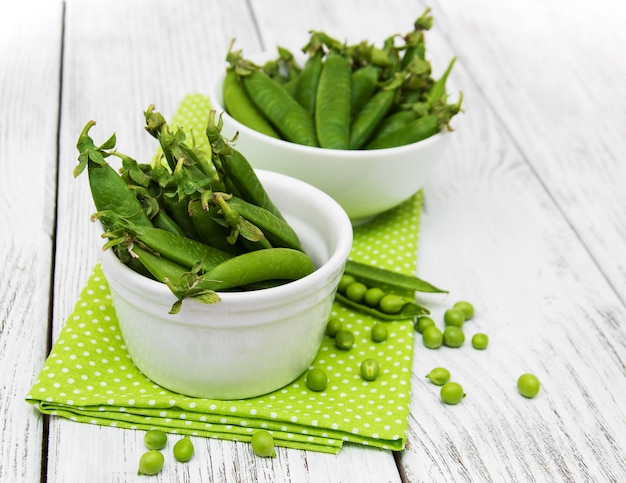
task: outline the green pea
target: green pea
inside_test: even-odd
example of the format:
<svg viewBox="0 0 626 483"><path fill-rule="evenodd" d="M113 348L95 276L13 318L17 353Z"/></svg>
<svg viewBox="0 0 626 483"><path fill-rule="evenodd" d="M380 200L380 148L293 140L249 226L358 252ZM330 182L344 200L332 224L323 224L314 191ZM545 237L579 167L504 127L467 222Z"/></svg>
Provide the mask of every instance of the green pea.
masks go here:
<svg viewBox="0 0 626 483"><path fill-rule="evenodd" d="M374 359L365 359L360 366L360 373L362 378L367 381L374 381L379 377L380 373L380 367L378 362Z"/></svg>
<svg viewBox="0 0 626 483"><path fill-rule="evenodd" d="M463 311L457 308L451 308L446 310L444 314L444 324L447 326L451 326L462 327L465 321L465 315Z"/></svg>
<svg viewBox="0 0 626 483"><path fill-rule="evenodd" d="M441 388L440 392L440 396L443 402L447 404L454 405L459 403L466 395L461 385L455 382L446 382Z"/></svg>
<svg viewBox="0 0 626 483"><path fill-rule="evenodd" d="M328 322L326 328L326 334L331 338L335 337L337 332L342 329L343 325L341 321L337 318L331 318Z"/></svg>
<svg viewBox="0 0 626 483"><path fill-rule="evenodd" d="M368 306L373 307L377 307L382 299L385 295L385 292L381 289L377 287L372 287L367 290L364 296L364 301Z"/></svg>
<svg viewBox="0 0 626 483"><path fill-rule="evenodd" d="M188 436L186 436L175 443L173 450L173 454L175 459L180 462L185 462L190 461L194 454L194 448L193 444Z"/></svg>
<svg viewBox="0 0 626 483"><path fill-rule="evenodd" d="M474 348L479 350L483 350L487 348L489 341L489 336L483 333L476 333L478 334L474 334L471 340L471 343Z"/></svg>
<svg viewBox="0 0 626 483"><path fill-rule="evenodd" d="M438 386L442 386L449 381L451 376L449 371L442 367L438 367L431 370L426 376L432 383Z"/></svg>
<svg viewBox="0 0 626 483"><path fill-rule="evenodd" d="M441 330L433 325L425 328L422 334L422 338L424 346L431 349L437 349L442 345L443 341L443 335Z"/></svg>
<svg viewBox="0 0 626 483"><path fill-rule="evenodd" d="M306 377L306 384L309 389L313 391L320 392L324 391L327 387L328 380L325 372L321 369L317 368L313 368L308 371Z"/></svg>
<svg viewBox="0 0 626 483"><path fill-rule="evenodd" d="M342 293L345 293L345 291L349 285L356 282L356 279L351 275L343 274L338 285L338 291Z"/></svg>
<svg viewBox="0 0 626 483"><path fill-rule="evenodd" d="M167 437L166 433L160 430L155 429L151 429L145 433L144 438L144 443L147 449L152 450L158 450L164 448L167 442Z"/></svg>
<svg viewBox="0 0 626 483"><path fill-rule="evenodd" d="M352 332L348 330L343 329L338 331L335 337L335 346L339 349L343 350L347 350L351 349L354 343L354 336Z"/></svg>
<svg viewBox="0 0 626 483"><path fill-rule="evenodd" d="M376 342L380 342L385 341L388 337L388 329L386 325L382 323L378 322L374 324L371 330L371 337L372 341Z"/></svg>
<svg viewBox="0 0 626 483"><path fill-rule="evenodd" d="M253 452L258 456L263 457L275 457L276 455L273 436L269 432L265 430L259 430L254 433L251 439L251 444Z"/></svg>
<svg viewBox="0 0 626 483"><path fill-rule="evenodd" d="M518 378L517 385L518 390L521 395L527 398L533 398L539 394L541 385L539 379L534 375L530 373L525 373Z"/></svg>
<svg viewBox="0 0 626 483"><path fill-rule="evenodd" d="M394 314L399 312L405 304L405 300L401 297L397 295L393 294L387 294L380 300L379 305L380 310L385 313L390 314Z"/></svg>
<svg viewBox="0 0 626 483"><path fill-rule="evenodd" d="M365 294L368 289L366 285L360 282L354 282L347 287L345 291L345 295L351 300L357 302L361 302L364 298Z"/></svg>
<svg viewBox="0 0 626 483"><path fill-rule="evenodd" d="M462 346L465 340L465 335L461 328L456 326L450 325L444 328L443 335L443 344L449 347L454 347L454 348Z"/></svg>
<svg viewBox="0 0 626 483"><path fill-rule="evenodd" d="M433 319L427 316L418 317L414 324L415 328L415 330L421 334L423 333L426 327L432 326L436 325Z"/></svg>
<svg viewBox="0 0 626 483"><path fill-rule="evenodd" d="M453 309L454 308L460 309L463 312L465 316L465 320L471 320L474 314L474 309L473 305L469 302L465 301L458 301L453 305Z"/></svg>
<svg viewBox="0 0 626 483"><path fill-rule="evenodd" d="M140 458L139 462L138 475L154 475L158 473L162 470L164 463L164 456L160 451L156 450L149 450L143 454Z"/></svg>

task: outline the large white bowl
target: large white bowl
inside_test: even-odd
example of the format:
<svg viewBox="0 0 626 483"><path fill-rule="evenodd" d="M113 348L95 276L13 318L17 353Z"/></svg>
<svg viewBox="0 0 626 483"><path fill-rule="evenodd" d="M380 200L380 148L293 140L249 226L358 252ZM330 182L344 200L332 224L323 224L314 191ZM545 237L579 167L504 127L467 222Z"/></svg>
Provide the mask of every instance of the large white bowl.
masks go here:
<svg viewBox="0 0 626 483"><path fill-rule="evenodd" d="M419 142L404 146L377 150L342 150L318 148L300 145L270 137L245 126L225 112L222 93L223 73L213 83L209 96L211 105L223 119L222 135L228 139L239 133L234 147L241 152L254 167L283 173L307 182L323 190L337 201L345 210L355 225L363 222L402 203L422 188L441 159L451 135L447 133L441 133Z"/></svg>
<svg viewBox="0 0 626 483"><path fill-rule="evenodd" d="M165 285L142 276L123 265L109 249L102 254L102 266L111 289L112 298L125 344L133 361L146 376L167 389L190 396L219 399L233 399L253 397L273 391L293 381L307 369L319 349L337 286L352 245L352 228L348 216L334 200L319 190L301 181L276 173L259 170L258 176L272 199L299 236L305 250L314 260L317 269L308 276L281 286L254 291L220 293L221 301L210 306L191 299L183 301L181 312L175 316L168 313L176 299Z"/></svg>

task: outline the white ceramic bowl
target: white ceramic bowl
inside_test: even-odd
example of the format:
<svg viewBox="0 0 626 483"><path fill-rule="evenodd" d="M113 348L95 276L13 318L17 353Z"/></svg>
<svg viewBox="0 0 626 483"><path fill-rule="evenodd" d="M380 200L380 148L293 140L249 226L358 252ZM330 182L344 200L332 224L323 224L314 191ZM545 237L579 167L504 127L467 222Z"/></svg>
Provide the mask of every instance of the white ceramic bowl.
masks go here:
<svg viewBox="0 0 626 483"><path fill-rule="evenodd" d="M345 210L355 226L402 203L422 188L442 157L451 135L447 133L441 133L419 142L404 146L377 150L339 150L310 147L276 139L253 130L237 121L225 112L222 93L223 73L214 81L209 96L212 108L222 114L223 124L222 135L229 140L239 132L235 146L254 167L283 173L307 182L323 190L337 201Z"/></svg>
<svg viewBox="0 0 626 483"><path fill-rule="evenodd" d="M305 250L312 258L317 268L312 274L284 285L256 291L220 293L221 301L215 304L207 305L191 299L183 301L181 312L175 316L168 313L175 299L165 285L139 275L120 262L110 249L102 254L102 265L111 289L112 299L126 346L133 361L143 373L157 383L173 391L190 396L218 399L233 399L253 397L273 391L293 381L307 369L319 349L337 286L352 245L352 228L348 216L334 200L321 191L299 180L276 173L258 170L258 176L274 202L300 237Z"/></svg>

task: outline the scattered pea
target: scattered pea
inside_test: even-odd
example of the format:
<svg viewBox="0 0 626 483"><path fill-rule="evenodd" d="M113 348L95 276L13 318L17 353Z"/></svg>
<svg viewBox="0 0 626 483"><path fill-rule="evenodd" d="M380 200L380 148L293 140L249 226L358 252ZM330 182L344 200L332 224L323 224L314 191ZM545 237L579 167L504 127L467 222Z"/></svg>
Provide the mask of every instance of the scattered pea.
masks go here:
<svg viewBox="0 0 626 483"><path fill-rule="evenodd" d="M449 347L454 347L454 348L462 346L465 340L465 335L461 328L453 325L450 325L444 328L443 335L443 344Z"/></svg>
<svg viewBox="0 0 626 483"><path fill-rule="evenodd" d="M365 304L371 307L377 307L382 299L385 295L383 290L377 287L372 287L367 290L364 296L364 300Z"/></svg>
<svg viewBox="0 0 626 483"><path fill-rule="evenodd" d="M263 457L275 457L276 455L273 436L269 432L265 430L259 430L254 433L251 439L251 444L253 452L258 456Z"/></svg>
<svg viewBox="0 0 626 483"><path fill-rule="evenodd" d="M343 274L338 285L338 291L342 293L344 293L348 286L355 282L356 280L353 276L345 274Z"/></svg>
<svg viewBox="0 0 626 483"><path fill-rule="evenodd" d="M360 373L362 378L367 381L372 381L376 380L379 376L380 372L380 367L378 362L374 359L365 359L360 366Z"/></svg>
<svg viewBox="0 0 626 483"><path fill-rule="evenodd" d="M414 325L416 330L421 334L423 333L426 327L435 325L435 323L433 319L427 316L424 316L420 317L416 320Z"/></svg>
<svg viewBox="0 0 626 483"><path fill-rule="evenodd" d="M489 341L489 336L483 333L476 333L478 334L474 334L471 340L472 345L475 349L482 350L486 349L488 345Z"/></svg>
<svg viewBox="0 0 626 483"><path fill-rule="evenodd" d="M527 398L533 398L539 394L540 390L540 383L538 378L534 375L530 373L525 373L518 378L517 385L518 390L521 395Z"/></svg>
<svg viewBox="0 0 626 483"><path fill-rule="evenodd" d="M341 321L337 318L331 318L328 322L326 328L326 334L331 338L335 337L337 332L342 329L343 325Z"/></svg>
<svg viewBox="0 0 626 483"><path fill-rule="evenodd" d="M378 322L374 324L371 330L371 337L372 341L376 342L380 342L385 341L388 337L388 330L387 326L383 323Z"/></svg>
<svg viewBox="0 0 626 483"><path fill-rule="evenodd" d="M346 288L345 295L351 300L355 302L362 302L366 293L368 289L366 285L360 282L354 282Z"/></svg>
<svg viewBox="0 0 626 483"><path fill-rule="evenodd" d="M173 448L173 454L175 459L180 462L185 462L190 461L194 454L194 448L193 444L188 436L186 436L181 439L177 441Z"/></svg>
<svg viewBox="0 0 626 483"><path fill-rule="evenodd" d="M326 373L322 369L318 368L312 368L307 372L306 379L306 384L308 388L312 390L317 392L321 392L325 390L327 386L328 381Z"/></svg>
<svg viewBox="0 0 626 483"><path fill-rule="evenodd" d="M164 463L164 456L160 451L156 450L149 450L143 454L140 458L139 462L138 475L154 475L158 473L162 470Z"/></svg>
<svg viewBox="0 0 626 483"><path fill-rule="evenodd" d="M453 308L459 309L463 312L465 316L465 320L471 320L474 314L474 309L473 305L469 302L465 301L457 301L453 306Z"/></svg>
<svg viewBox="0 0 626 483"><path fill-rule="evenodd" d="M155 429L151 429L146 432L144 436L144 441L145 447L149 450L159 450L165 447L167 441L167 437L166 433L160 430Z"/></svg>
<svg viewBox="0 0 626 483"><path fill-rule="evenodd" d="M444 324L447 326L451 326L462 327L465 321L465 316L464 312L460 309L456 308L450 308L445 311L444 316Z"/></svg>
<svg viewBox="0 0 626 483"><path fill-rule="evenodd" d="M397 295L393 294L387 294L382 297L379 303L379 309L383 312L389 314L395 314L399 312L405 304L405 300L401 297Z"/></svg>
<svg viewBox="0 0 626 483"><path fill-rule="evenodd" d="M339 349L343 350L347 350L351 349L354 343L354 336L352 332L348 330L342 329L337 332L335 336L335 346Z"/></svg>
<svg viewBox="0 0 626 483"><path fill-rule="evenodd" d="M443 340L443 335L440 329L433 325L425 328L422 334L422 338L424 346L431 349L435 349L439 348L442 344Z"/></svg>
<svg viewBox="0 0 626 483"><path fill-rule="evenodd" d="M449 371L442 367L438 367L431 370L426 376L432 383L438 386L442 386L449 381L451 376Z"/></svg>
<svg viewBox="0 0 626 483"><path fill-rule="evenodd" d="M459 403L466 395L461 385L455 382L446 382L441 388L440 392L440 396L443 402L447 404L454 405Z"/></svg>

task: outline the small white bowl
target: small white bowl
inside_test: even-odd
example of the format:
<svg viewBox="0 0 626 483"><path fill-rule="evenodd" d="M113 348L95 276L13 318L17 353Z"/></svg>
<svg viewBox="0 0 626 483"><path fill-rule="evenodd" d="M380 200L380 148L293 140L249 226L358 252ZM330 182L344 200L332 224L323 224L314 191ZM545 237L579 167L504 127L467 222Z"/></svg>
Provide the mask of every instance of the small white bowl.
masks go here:
<svg viewBox="0 0 626 483"><path fill-rule="evenodd" d="M441 159L451 137L450 133L440 133L417 143L393 148L374 150L340 150L320 148L300 145L270 137L245 126L225 112L222 93L223 73L213 83L209 96L211 105L223 119L222 135L229 140L238 132L235 148L241 152L255 168L265 169L286 174L304 181L317 187L333 197L346 211L355 226L402 203L422 188ZM261 55L251 60L264 59Z"/></svg>
<svg viewBox="0 0 626 483"><path fill-rule="evenodd" d="M304 278L276 287L254 291L220 293L221 302L209 305L190 299L184 300L180 314L174 315L167 313L176 299L165 285L140 275L128 268L109 249L102 254L102 266L111 289L112 298L125 344L133 361L144 374L155 382L173 391L190 396L217 399L234 399L254 397L276 390L293 381L307 369L319 349L338 283L352 245L352 228L348 216L334 200L321 191L301 181L276 173L258 170L258 176L270 196L299 236L305 250L314 261L317 270Z"/></svg>

